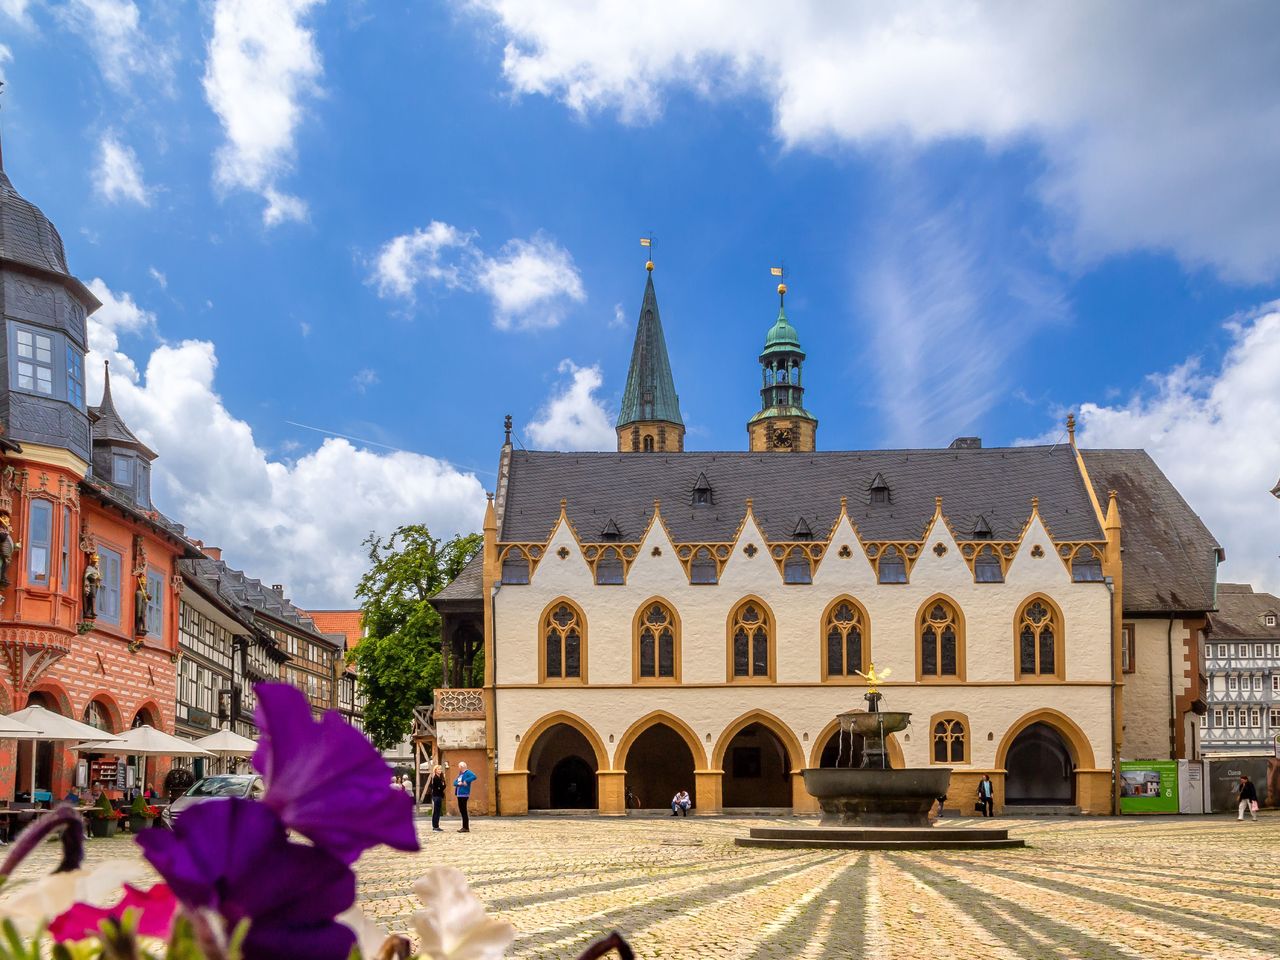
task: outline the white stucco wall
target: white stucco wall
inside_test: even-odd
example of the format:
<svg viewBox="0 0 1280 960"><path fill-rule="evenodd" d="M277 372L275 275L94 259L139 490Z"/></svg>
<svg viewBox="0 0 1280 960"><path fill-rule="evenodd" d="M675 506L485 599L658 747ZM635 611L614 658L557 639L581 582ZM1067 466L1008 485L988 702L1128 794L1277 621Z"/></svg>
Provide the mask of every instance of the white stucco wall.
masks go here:
<svg viewBox="0 0 1280 960"><path fill-rule="evenodd" d="M944 522L932 528L906 585L880 585L849 522L843 519L810 585L786 585L755 522L748 519L716 586L691 585L661 524L652 525L623 586L596 586L570 529L560 524L528 585L504 585L495 597L498 768L513 769L517 741L539 718L559 709L574 713L595 728L611 754L632 722L659 708L686 720L708 753L732 721L755 708L769 711L791 727L807 753L838 711L864 708L861 685L822 682L822 615L833 598L849 593L868 613L871 654L877 669L891 668L893 676L883 688L885 709L912 711L917 721L903 745L908 765L928 764L927 722L933 713L952 709L970 718L972 767L992 767L1001 737L1021 717L1037 709L1052 708L1070 717L1090 740L1098 767L1110 764L1110 594L1104 583L1073 583L1041 522L1034 520L1002 584L976 584ZM943 592L962 610L966 626L966 682L915 683L915 623L922 603ZM675 608L683 626L680 686L632 686L632 621L639 606L657 596ZM1014 619L1027 599L1038 592L1049 596L1063 613L1065 682L1016 683ZM726 624L731 611L748 594L762 598L773 612L776 642L776 682L768 685L727 683ZM538 687L539 625L546 607L561 596L571 598L587 619L587 685ZM754 558L744 554L748 543L757 547ZM848 559L838 556L845 544L853 553ZM933 552L939 542L947 548L941 558ZM1044 556L1031 556L1038 544Z"/></svg>

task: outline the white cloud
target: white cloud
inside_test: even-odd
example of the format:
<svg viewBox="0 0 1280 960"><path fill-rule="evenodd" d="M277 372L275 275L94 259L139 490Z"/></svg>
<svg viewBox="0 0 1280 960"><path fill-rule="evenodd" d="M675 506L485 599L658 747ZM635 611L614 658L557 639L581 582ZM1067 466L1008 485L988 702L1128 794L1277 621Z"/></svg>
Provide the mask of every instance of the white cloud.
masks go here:
<svg viewBox="0 0 1280 960"><path fill-rule="evenodd" d="M683 86L711 99L746 94L771 103L776 136L786 146L824 149L832 144L921 146L956 138L974 138L997 150L1033 144L1043 150L1045 169L1038 189L1043 200L1064 215L1064 256L1082 261L1136 248L1168 250L1190 265L1209 264L1228 277L1257 281L1280 273L1280 139L1265 134L1280 125L1280 57L1275 56L1275 9L1268 3L1181 6L1077 0L975 4L925 0L907 4L791 4L783 17L769 0L651 0L642 9L614 3L533 5L516 0L479 0L507 39L503 70L515 93L555 96L580 114L615 108L626 122L645 122L657 116L670 89Z"/></svg>
<svg viewBox="0 0 1280 960"><path fill-rule="evenodd" d="M217 152L215 180L221 189L243 189L260 194L267 204L262 217L266 226L307 219L306 201L281 191L277 182L292 169L295 158L295 136L303 115L302 98L317 93L322 64L313 33L301 21L320 0L216 0L213 16L213 34L209 44L204 83L205 96L222 123L227 139Z"/></svg>
<svg viewBox="0 0 1280 960"><path fill-rule="evenodd" d="M152 266L147 270L149 275L160 287L163 290L167 289L167 278L165 274L156 267Z"/></svg>
<svg viewBox="0 0 1280 960"><path fill-rule="evenodd" d="M439 282L451 289L463 284L460 267L455 263L443 262L445 253L456 248L465 253L471 251L472 235L461 232L451 225L433 220L426 228L416 228L412 233L398 236L387 242L380 250L375 261L372 279L378 287L379 295L385 297L394 296L413 302L417 284Z"/></svg>
<svg viewBox="0 0 1280 960"><path fill-rule="evenodd" d="M365 394L369 387L376 385L380 382L380 378L376 371L370 368L361 368L353 377L353 384L358 393Z"/></svg>
<svg viewBox="0 0 1280 960"><path fill-rule="evenodd" d="M372 529L385 534L401 523L425 521L438 536L480 529L485 500L478 478L434 458L406 452L374 453L344 439L328 438L316 449L288 462L271 458L255 439L252 428L229 411L215 388L217 358L213 343L193 340L156 347L145 364L145 375L139 376L134 364L119 364L118 332L143 329L155 320L126 294L116 295L97 279L90 287L107 306L89 319L91 388L91 398L101 391L101 359L112 358L113 397L124 419L140 438L159 453L153 476L155 498L165 513L186 524L191 535L222 547L226 561L265 581L285 583L291 597L306 607L342 606L353 602L353 588L367 565L360 542Z"/></svg>
<svg viewBox="0 0 1280 960"><path fill-rule="evenodd" d="M0 42L0 83L5 82L6 78L4 64L12 61L12 54L11 49L6 45Z"/></svg>
<svg viewBox="0 0 1280 960"><path fill-rule="evenodd" d="M165 84L170 79L171 59L169 53L153 42L141 27L139 8L130 0L73 0L59 10L59 15L89 44L102 75L111 86L121 91L129 91L134 76L149 75Z"/></svg>
<svg viewBox="0 0 1280 960"><path fill-rule="evenodd" d="M511 239L492 257L476 246L477 235L434 220L426 227L395 237L382 246L373 262L370 282L376 285L380 296L398 298L413 304L418 285L440 285L447 289L478 290L487 294L494 307L494 325L500 329L531 329L556 326L562 321L567 302L582 302L586 296L580 275L570 253L540 232L529 240Z"/></svg>
<svg viewBox="0 0 1280 960"><path fill-rule="evenodd" d="M558 373L569 375L569 380L558 382L547 402L528 426L529 437L538 448L553 450L613 450L616 446L616 436L611 417L595 393L604 385L599 366L579 367L568 358L559 363Z"/></svg>
<svg viewBox="0 0 1280 960"><path fill-rule="evenodd" d="M141 168L136 155L132 148L121 142L112 131L103 135L99 145L99 163L94 175L95 190L108 202L116 203L126 200L146 207L150 202L149 191L143 180Z"/></svg>
<svg viewBox="0 0 1280 960"><path fill-rule="evenodd" d="M0 0L0 12L24 28L28 28L32 25L27 14L27 9L30 0Z"/></svg>
<svg viewBox="0 0 1280 960"><path fill-rule="evenodd" d="M626 317L622 303L616 303L614 306L614 315L608 326L618 328L627 326Z"/></svg>
<svg viewBox="0 0 1280 960"><path fill-rule="evenodd" d="M306 321L299 321L299 328L301 335L305 338L309 337L312 331L312 327L310 323Z"/></svg>
<svg viewBox="0 0 1280 960"><path fill-rule="evenodd" d="M1280 301L1227 325L1233 340L1219 367L1205 372L1194 358L1166 373L1151 376L1148 390L1119 405L1084 403L1078 411L1077 440L1084 447L1144 448L1150 453L1226 550L1227 562L1219 571L1220 579L1250 582L1261 588L1280 592L1280 504L1268 493L1280 477L1280 333Z"/></svg>

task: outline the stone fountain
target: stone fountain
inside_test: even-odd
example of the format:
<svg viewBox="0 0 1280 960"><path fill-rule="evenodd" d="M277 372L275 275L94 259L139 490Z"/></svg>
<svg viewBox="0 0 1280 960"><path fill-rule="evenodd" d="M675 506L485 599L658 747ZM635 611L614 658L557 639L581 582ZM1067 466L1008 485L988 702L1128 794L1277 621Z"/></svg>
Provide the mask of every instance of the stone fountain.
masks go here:
<svg viewBox="0 0 1280 960"><path fill-rule="evenodd" d="M752 828L748 837L735 839L738 845L783 848L806 847L874 849L960 849L1022 847L1025 841L1009 838L1007 829L979 827L944 828L932 825L932 807L947 794L952 770L948 767L892 768L886 738L909 727L910 713L881 711L878 685L889 673L877 674L873 665L862 676L868 680L867 709L840 713L837 766L803 769L805 788L818 802L823 812L819 827L774 827ZM855 767L855 736L862 739L861 763Z"/></svg>

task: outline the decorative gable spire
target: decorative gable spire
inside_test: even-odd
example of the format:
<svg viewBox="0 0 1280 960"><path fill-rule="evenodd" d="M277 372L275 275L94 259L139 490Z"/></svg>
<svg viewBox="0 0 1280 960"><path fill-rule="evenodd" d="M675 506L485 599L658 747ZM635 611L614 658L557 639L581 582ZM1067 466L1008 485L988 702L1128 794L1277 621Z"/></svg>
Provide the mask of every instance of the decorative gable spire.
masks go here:
<svg viewBox="0 0 1280 960"><path fill-rule="evenodd" d="M111 391L109 367L109 361L104 361L104 385L102 399L99 406L90 409L90 415L93 443L95 447L103 445L128 448L135 451L148 461L156 460L157 455L138 439L127 426L115 408Z"/></svg>
<svg viewBox="0 0 1280 960"><path fill-rule="evenodd" d="M684 427L660 318L652 276L652 260L646 264L648 273L628 375L616 427L619 452L677 452L683 449Z"/></svg>

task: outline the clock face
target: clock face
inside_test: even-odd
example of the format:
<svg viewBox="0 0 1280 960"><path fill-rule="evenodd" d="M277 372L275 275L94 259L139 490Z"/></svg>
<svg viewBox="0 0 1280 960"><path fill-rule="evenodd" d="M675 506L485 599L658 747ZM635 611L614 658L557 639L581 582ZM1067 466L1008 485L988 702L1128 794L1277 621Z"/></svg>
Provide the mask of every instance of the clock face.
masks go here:
<svg viewBox="0 0 1280 960"><path fill-rule="evenodd" d="M793 437L791 428L782 428L775 431L773 437L774 446L778 448L791 448L793 443Z"/></svg>

